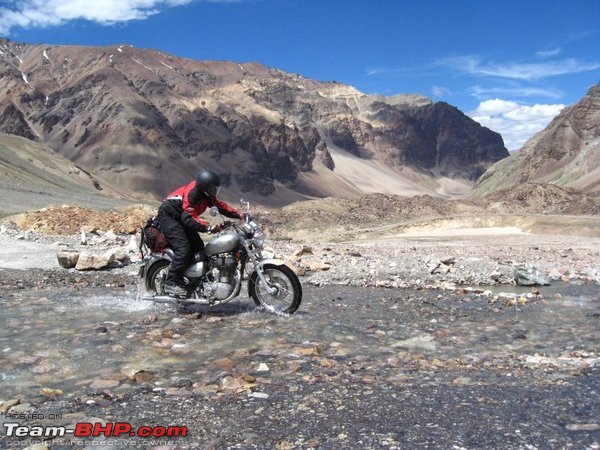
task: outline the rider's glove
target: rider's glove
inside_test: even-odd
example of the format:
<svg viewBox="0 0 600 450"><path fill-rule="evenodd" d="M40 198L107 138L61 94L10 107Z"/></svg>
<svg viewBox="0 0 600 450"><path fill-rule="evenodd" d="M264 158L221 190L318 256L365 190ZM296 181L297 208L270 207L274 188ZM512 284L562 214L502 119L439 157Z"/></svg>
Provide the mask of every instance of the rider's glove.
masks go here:
<svg viewBox="0 0 600 450"><path fill-rule="evenodd" d="M207 231L210 233L217 233L230 226L233 223L230 221L226 221L221 224L210 226Z"/></svg>
<svg viewBox="0 0 600 450"><path fill-rule="evenodd" d="M221 224L217 225L214 225L209 227L207 231L209 232L207 233L212 233L212 234L220 232L223 228L223 225Z"/></svg>

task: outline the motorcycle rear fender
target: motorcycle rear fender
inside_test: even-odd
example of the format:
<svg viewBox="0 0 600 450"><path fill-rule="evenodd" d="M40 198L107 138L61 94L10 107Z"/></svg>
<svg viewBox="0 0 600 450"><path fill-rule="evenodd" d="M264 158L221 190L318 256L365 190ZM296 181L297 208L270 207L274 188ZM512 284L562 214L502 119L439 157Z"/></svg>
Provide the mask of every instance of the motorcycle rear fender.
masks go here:
<svg viewBox="0 0 600 450"><path fill-rule="evenodd" d="M255 267L254 268L253 272L256 272L258 270L262 271L264 270L264 266L268 264L276 266L281 266L285 265L285 262L281 259L266 259L257 263ZM251 296L250 287L252 277L250 276L248 279L248 296Z"/></svg>
<svg viewBox="0 0 600 450"><path fill-rule="evenodd" d="M139 273L140 277L144 278L147 272L152 265L157 262L161 260L166 260L171 262L174 255L173 251L171 249L167 249L162 253L153 253L149 256L141 267Z"/></svg>

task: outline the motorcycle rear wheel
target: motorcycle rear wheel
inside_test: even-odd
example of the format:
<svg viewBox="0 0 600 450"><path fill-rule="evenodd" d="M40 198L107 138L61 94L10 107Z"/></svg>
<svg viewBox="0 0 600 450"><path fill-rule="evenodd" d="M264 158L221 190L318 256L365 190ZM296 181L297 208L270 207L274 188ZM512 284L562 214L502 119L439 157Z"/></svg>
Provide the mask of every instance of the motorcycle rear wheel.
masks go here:
<svg viewBox="0 0 600 450"><path fill-rule="evenodd" d="M271 294L267 291L266 287L259 277L256 271L252 273L249 282L249 292L256 305L261 307L268 311L276 314L291 315L299 308L302 298L302 288L299 280L295 273L287 266L281 265L265 264L264 269L264 275L268 282L276 289L275 293Z"/></svg>
<svg viewBox="0 0 600 450"><path fill-rule="evenodd" d="M154 295L167 295L164 289L164 285L170 264L170 261L162 260L155 263L149 268L147 276L145 277L145 281L146 289Z"/></svg>

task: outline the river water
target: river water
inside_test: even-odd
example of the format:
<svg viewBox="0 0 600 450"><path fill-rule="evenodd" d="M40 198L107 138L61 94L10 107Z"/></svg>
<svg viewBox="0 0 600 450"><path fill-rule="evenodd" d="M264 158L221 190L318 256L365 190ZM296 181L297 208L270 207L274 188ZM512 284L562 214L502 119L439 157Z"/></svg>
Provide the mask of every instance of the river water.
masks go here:
<svg viewBox="0 0 600 450"><path fill-rule="evenodd" d="M4 293L0 298L0 400L15 398L30 399L40 395L43 389L62 390L66 396L91 388L102 389L108 379L111 390L126 392L132 388L131 377L140 372L151 373L156 388L176 385L181 380L196 381L215 377L215 367L227 366L223 359L254 355L278 355L287 360L310 354L311 347L317 355L344 361L358 360L366 367L417 355L428 361L492 364L516 358L521 364L565 366L595 365L600 355L600 285L561 284L541 289L543 296L515 306L479 295L442 292L338 287L305 287L303 304L297 314L289 318L273 316L256 310L250 299L244 298L214 309L198 308L183 314L168 306L139 300L133 288L24 290ZM278 372L271 367L272 377L286 376L286 371Z"/></svg>

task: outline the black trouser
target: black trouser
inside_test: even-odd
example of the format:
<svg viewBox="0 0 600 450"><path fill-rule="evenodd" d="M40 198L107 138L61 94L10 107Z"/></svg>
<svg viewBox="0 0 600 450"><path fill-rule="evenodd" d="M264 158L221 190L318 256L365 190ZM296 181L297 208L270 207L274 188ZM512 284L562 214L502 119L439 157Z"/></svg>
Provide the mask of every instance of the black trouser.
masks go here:
<svg viewBox="0 0 600 450"><path fill-rule="evenodd" d="M191 263L191 259L194 253L201 251L204 247L204 242L196 231L185 228L179 221L166 214L162 214L160 210L157 218L161 230L166 237L170 248L174 251L174 256L166 280L167 284L183 285L183 274L187 266Z"/></svg>

